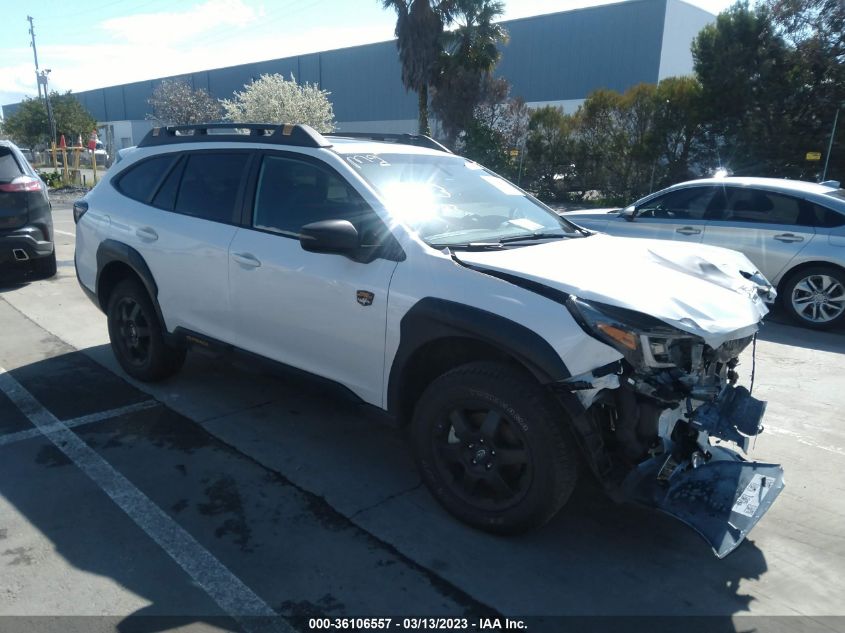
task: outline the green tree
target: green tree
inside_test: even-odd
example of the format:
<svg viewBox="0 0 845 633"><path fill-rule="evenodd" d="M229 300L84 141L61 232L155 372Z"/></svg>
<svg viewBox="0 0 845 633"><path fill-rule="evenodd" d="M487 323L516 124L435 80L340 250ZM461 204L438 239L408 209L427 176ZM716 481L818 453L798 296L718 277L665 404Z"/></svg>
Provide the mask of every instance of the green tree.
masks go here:
<svg viewBox="0 0 845 633"><path fill-rule="evenodd" d="M795 65L793 72L796 88L793 98L797 127L796 134L805 141L805 149L826 153L837 109L841 108L840 121L845 113L845 3L840 0L766 0L765 5L770 14L776 29L794 53ZM841 125L838 130L830 158L829 174L841 180L845 178L845 125ZM808 164L807 171L813 171L814 167Z"/></svg>
<svg viewBox="0 0 845 633"><path fill-rule="evenodd" d="M335 124L332 104L328 98L330 93L313 84L298 84L292 75L289 81L279 74L264 74L257 80L245 85L243 91L235 92L233 100L223 100L221 103L228 121L239 122L306 124L321 132L326 133L334 130Z"/></svg>
<svg viewBox="0 0 845 633"><path fill-rule="evenodd" d="M6 116L5 132L18 144L31 147L43 143L50 143L47 112L43 101L36 99L24 99L14 113ZM96 128L97 122L70 91L62 95L55 91L50 93L50 99L57 131L57 137L64 135L69 142L81 135L85 138Z"/></svg>
<svg viewBox="0 0 845 633"><path fill-rule="evenodd" d="M474 118L476 108L485 98L485 90L489 90L491 75L501 56L499 46L507 42L508 37L505 28L493 21L503 14L503 3L498 0L452 0L449 24L457 28L443 34L443 50L439 57L432 101L432 108L437 116L443 133L448 143L453 144L460 133L469 127ZM478 129L477 121L472 128Z"/></svg>
<svg viewBox="0 0 845 633"><path fill-rule="evenodd" d="M575 177L576 145L577 122L575 117L565 114L562 109L551 106L546 106L531 111L525 146L525 169L531 188L537 192L538 197L549 201L560 199L567 191Z"/></svg>
<svg viewBox="0 0 845 633"><path fill-rule="evenodd" d="M806 114L802 107L801 75L794 52L776 31L770 14L764 5L751 9L746 2L740 2L718 16L716 22L704 28L694 41L692 50L696 75L701 85L701 113L707 141L717 160L739 174L775 176L799 176L803 167L803 148L809 140L798 132L800 121Z"/></svg>
<svg viewBox="0 0 845 633"><path fill-rule="evenodd" d="M218 100L214 99L203 89L193 90L187 82L178 80L163 80L154 90L148 102L154 111L147 117L165 124L174 125L187 125L212 122L221 118L221 106Z"/></svg>
<svg viewBox="0 0 845 633"><path fill-rule="evenodd" d="M449 15L450 0L433 3L429 0L382 0L382 4L385 9L394 9L397 15L395 31L400 62L402 81L406 89L416 92L418 96L418 129L420 134L430 135L428 115L428 92L442 48L441 40L444 26L444 17Z"/></svg>

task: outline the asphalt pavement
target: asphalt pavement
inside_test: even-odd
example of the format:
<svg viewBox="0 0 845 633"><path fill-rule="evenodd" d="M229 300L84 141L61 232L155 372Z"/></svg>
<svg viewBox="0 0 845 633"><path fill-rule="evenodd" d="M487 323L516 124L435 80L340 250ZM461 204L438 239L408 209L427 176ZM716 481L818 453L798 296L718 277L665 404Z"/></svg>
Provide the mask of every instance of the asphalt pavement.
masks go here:
<svg viewBox="0 0 845 633"><path fill-rule="evenodd" d="M753 443L752 458L784 464L787 488L744 544L720 561L693 531L649 509L611 503L588 477L583 479L569 505L546 527L519 538L500 538L474 531L445 514L419 482L402 432L301 379L280 379L192 353L182 373L159 386L135 383L120 372L109 348L104 316L82 295L73 272L73 225L69 204L54 204L59 274L52 280L0 290L0 617L0 631L33 623L46 628L51 616L75 616L81 630L128 630L143 621L142 630L308 629L308 618L385 617L430 616L464 618L478 630L486 618L525 618L530 630L586 630L602 624L617 632L638 622L656 630L650 616L672 616L704 626L702 630L845 631L845 437L840 413L845 407L845 334L802 331L775 318L766 323L758 344L754 395L769 401L765 432ZM747 353L741 366L746 381L752 364ZM681 619L669 620L672 630L679 630ZM67 619L54 621L67 631Z"/></svg>

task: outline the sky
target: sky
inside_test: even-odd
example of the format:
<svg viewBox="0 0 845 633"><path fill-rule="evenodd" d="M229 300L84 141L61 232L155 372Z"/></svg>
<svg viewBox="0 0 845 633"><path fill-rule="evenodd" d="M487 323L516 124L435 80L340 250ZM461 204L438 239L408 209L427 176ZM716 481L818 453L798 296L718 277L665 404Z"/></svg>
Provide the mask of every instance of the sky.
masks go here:
<svg viewBox="0 0 845 633"><path fill-rule="evenodd" d="M0 106L37 95L34 60L30 40L28 15L33 17L40 70L49 69L49 89L76 92L129 82L392 39L396 15L381 8L382 0L30 0L26 2L5 0L0 25ZM505 0L504 20L612 3L619 0ZM731 5L734 0L685 0L714 14Z"/></svg>

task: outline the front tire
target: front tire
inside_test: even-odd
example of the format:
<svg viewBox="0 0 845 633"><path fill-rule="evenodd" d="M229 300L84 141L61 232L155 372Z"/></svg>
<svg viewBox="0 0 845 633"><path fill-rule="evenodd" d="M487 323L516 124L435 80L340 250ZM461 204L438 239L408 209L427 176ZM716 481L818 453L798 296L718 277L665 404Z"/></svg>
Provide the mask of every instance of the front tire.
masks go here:
<svg viewBox="0 0 845 633"><path fill-rule="evenodd" d="M532 377L520 369L499 363L475 362L454 369L434 380L419 399L412 421L411 434L415 456L422 478L431 492L448 511L467 524L493 533L506 534L520 533L544 524L566 503L577 482L577 458L569 432L563 426L564 413Z"/></svg>
<svg viewBox="0 0 845 633"><path fill-rule="evenodd" d="M792 319L803 326L814 329L829 329L845 324L845 274L841 269L822 265L805 268L790 275L784 285L783 300L784 306Z"/></svg>
<svg viewBox="0 0 845 633"><path fill-rule="evenodd" d="M125 372L134 378L146 382L154 382L164 380L179 371L185 360L186 349L168 346L164 340L164 330L149 296L141 284L133 279L126 279L117 284L109 299L107 313L109 334L112 348L116 358Z"/></svg>

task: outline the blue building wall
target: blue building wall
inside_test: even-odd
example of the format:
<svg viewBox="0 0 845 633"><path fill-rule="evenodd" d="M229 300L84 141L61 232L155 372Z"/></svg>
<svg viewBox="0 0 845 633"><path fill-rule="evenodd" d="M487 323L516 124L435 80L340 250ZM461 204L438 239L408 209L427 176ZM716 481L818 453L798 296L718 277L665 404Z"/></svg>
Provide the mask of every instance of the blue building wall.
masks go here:
<svg viewBox="0 0 845 633"><path fill-rule="evenodd" d="M496 73L511 82L513 96L522 96L528 103L580 99L596 88L608 88L622 91L640 82L657 82L661 59L667 3L679 0L630 0L619 3L503 22L510 35L509 43L502 47L502 58ZM394 40L348 48L270 60L115 86L75 93L85 107L101 122L144 119L150 111L148 100L156 86L164 79L184 79L195 88L205 88L213 97L228 98L247 83L265 73L293 74L299 82L315 83L330 92L336 118L340 122L401 120L416 119L416 95L405 91L402 85L399 61ZM14 111L14 105L5 107L6 112Z"/></svg>

